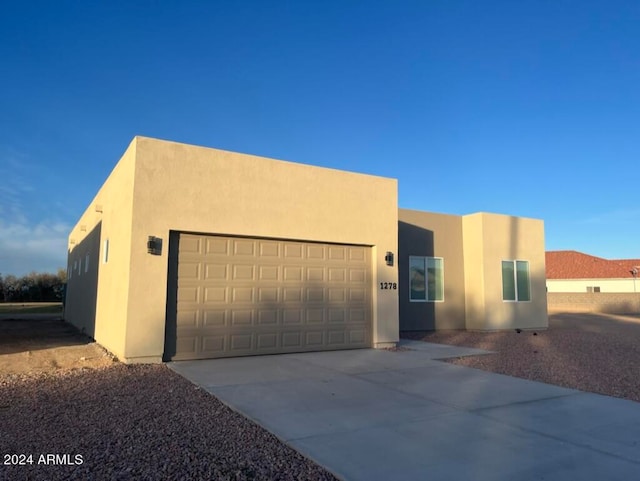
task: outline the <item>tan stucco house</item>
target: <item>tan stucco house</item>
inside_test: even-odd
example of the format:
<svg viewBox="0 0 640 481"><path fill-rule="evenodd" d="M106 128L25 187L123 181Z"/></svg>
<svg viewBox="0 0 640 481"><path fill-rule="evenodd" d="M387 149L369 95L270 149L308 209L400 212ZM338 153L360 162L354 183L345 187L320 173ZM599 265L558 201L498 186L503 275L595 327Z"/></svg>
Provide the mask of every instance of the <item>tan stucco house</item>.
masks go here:
<svg viewBox="0 0 640 481"><path fill-rule="evenodd" d="M544 242L543 221L482 213L462 217L398 209L396 180L136 136L69 236L68 277L65 317L125 362L150 362L277 353L394 346L401 330L544 328L547 324L544 279Z"/></svg>

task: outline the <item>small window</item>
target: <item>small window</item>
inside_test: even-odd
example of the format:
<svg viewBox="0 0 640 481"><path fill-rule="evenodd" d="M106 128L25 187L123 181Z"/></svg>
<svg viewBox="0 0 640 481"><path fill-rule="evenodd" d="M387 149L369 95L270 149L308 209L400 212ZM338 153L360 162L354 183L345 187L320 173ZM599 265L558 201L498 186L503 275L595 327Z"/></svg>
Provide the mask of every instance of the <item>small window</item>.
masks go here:
<svg viewBox="0 0 640 481"><path fill-rule="evenodd" d="M443 258L410 256L409 261L409 267L410 277L409 281L410 289L410 301L417 302L431 302L444 300L443 273Z"/></svg>
<svg viewBox="0 0 640 481"><path fill-rule="evenodd" d="M519 302L531 300L530 289L529 262L521 260L508 260L502 262L502 278L503 300Z"/></svg>
<svg viewBox="0 0 640 481"><path fill-rule="evenodd" d="M87 254L85 258L85 273L87 273L89 269L89 254Z"/></svg>
<svg viewBox="0 0 640 481"><path fill-rule="evenodd" d="M82 275L81 274L82 268L82 259L79 259L78 262L78 276Z"/></svg>
<svg viewBox="0 0 640 481"><path fill-rule="evenodd" d="M105 264L108 262L109 252L109 239L105 239L103 243L102 263Z"/></svg>

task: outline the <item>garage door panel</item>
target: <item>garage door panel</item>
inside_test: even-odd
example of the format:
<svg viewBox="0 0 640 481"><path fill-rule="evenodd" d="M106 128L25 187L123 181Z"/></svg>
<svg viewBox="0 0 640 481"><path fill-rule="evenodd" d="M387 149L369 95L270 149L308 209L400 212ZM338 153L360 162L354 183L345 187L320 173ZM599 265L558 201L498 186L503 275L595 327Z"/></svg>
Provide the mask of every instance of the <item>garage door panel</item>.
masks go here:
<svg viewBox="0 0 640 481"><path fill-rule="evenodd" d="M181 240L180 248L181 252L186 254L193 253L201 254L202 252L201 246L202 238L191 236L193 237L186 237Z"/></svg>
<svg viewBox="0 0 640 481"><path fill-rule="evenodd" d="M367 249L363 247L350 247L349 250L349 257L350 261L353 261L365 263L366 262L367 254Z"/></svg>
<svg viewBox="0 0 640 481"><path fill-rule="evenodd" d="M233 265L233 273L232 280L237 281L247 281L245 280L253 281L255 280L254 275L255 267L252 265Z"/></svg>
<svg viewBox="0 0 640 481"><path fill-rule="evenodd" d="M278 297L279 289L276 287L265 287L263 288L258 288L258 302L262 304L267 303L278 303Z"/></svg>
<svg viewBox="0 0 640 481"><path fill-rule="evenodd" d="M229 253L229 248L230 240L228 239L217 237L209 237L205 238L199 237L206 242L206 255L220 255L227 256ZM195 236L181 236L180 243L180 250L182 253L182 246L185 238L190 239Z"/></svg>
<svg viewBox="0 0 640 481"><path fill-rule="evenodd" d="M184 309L179 312L177 319L177 325L183 327L197 327L198 323L198 310L188 310Z"/></svg>
<svg viewBox="0 0 640 481"><path fill-rule="evenodd" d="M303 245L296 243L286 243L284 246L284 257L287 259L302 259L303 255Z"/></svg>
<svg viewBox="0 0 640 481"><path fill-rule="evenodd" d="M301 282L303 278L303 268L300 266L285 266L284 269L284 282Z"/></svg>
<svg viewBox="0 0 640 481"><path fill-rule="evenodd" d="M249 333L243 334L236 334L230 335L230 351L252 351L252 339L253 335Z"/></svg>
<svg viewBox="0 0 640 481"><path fill-rule="evenodd" d="M349 269L349 281L352 283L364 283L366 280L366 270L363 268L351 268L353 269Z"/></svg>
<svg viewBox="0 0 640 481"><path fill-rule="evenodd" d="M185 262L180 264L178 268L178 274L179 278L184 279L199 280L200 276L201 264L198 262Z"/></svg>
<svg viewBox="0 0 640 481"><path fill-rule="evenodd" d="M284 332L282 335L282 348L302 348L302 337L300 332Z"/></svg>
<svg viewBox="0 0 640 481"><path fill-rule="evenodd" d="M306 301L309 303L314 303L318 302L323 303L325 299L324 288L311 287L306 289Z"/></svg>
<svg viewBox="0 0 640 481"><path fill-rule="evenodd" d="M204 287L204 303L217 303L222 304L227 302L227 287ZM180 296L178 300L180 303ZM179 292L181 290L179 286Z"/></svg>
<svg viewBox="0 0 640 481"><path fill-rule="evenodd" d="M253 325L253 315L254 311L249 309L235 309L231 311L231 327L244 327Z"/></svg>
<svg viewBox="0 0 640 481"><path fill-rule="evenodd" d="M243 287L231 287L232 293L232 297L231 302L235 304L244 303L252 303L254 295L253 288Z"/></svg>
<svg viewBox="0 0 640 481"><path fill-rule="evenodd" d="M371 347L371 291L372 287L370 247L201 235L179 234L177 261L177 300L175 354L172 359L186 359Z"/></svg>
<svg viewBox="0 0 640 481"><path fill-rule="evenodd" d="M294 324L301 325L303 322L303 316L302 309L283 309L283 325L290 325Z"/></svg>
<svg viewBox="0 0 640 481"><path fill-rule="evenodd" d="M205 280L227 280L227 271L228 267L227 264L211 264L209 263L205 265L205 274L204 276ZM180 272L178 274L180 277Z"/></svg>
<svg viewBox="0 0 640 481"><path fill-rule="evenodd" d="M279 317L279 313L277 309L259 309L258 312L258 324L263 325L267 325L272 326L278 324Z"/></svg>
<svg viewBox="0 0 640 481"><path fill-rule="evenodd" d="M246 256L254 256L256 252L256 242L251 240L239 239L235 239L232 241L234 247L233 252L235 256L243 257Z"/></svg>
<svg viewBox="0 0 640 481"><path fill-rule="evenodd" d="M199 295L199 291L198 287L185 286L178 290L178 295L177 299L178 303L198 303Z"/></svg>
<svg viewBox="0 0 640 481"><path fill-rule="evenodd" d="M346 268L329 268L328 271L328 277L330 282L340 283L345 282L347 277L346 274Z"/></svg>
<svg viewBox="0 0 640 481"><path fill-rule="evenodd" d="M218 354L225 352L225 337L220 335L216 336L202 336L202 351L207 353Z"/></svg>
<svg viewBox="0 0 640 481"><path fill-rule="evenodd" d="M320 347L324 345L324 331L312 331L306 333L306 345L310 347Z"/></svg>
<svg viewBox="0 0 640 481"><path fill-rule="evenodd" d="M227 320L227 310L203 310L203 327L222 327L226 326Z"/></svg>
<svg viewBox="0 0 640 481"><path fill-rule="evenodd" d="M349 296L349 300L353 302L364 302L366 299L366 293L367 291L363 288L348 288Z"/></svg>
<svg viewBox="0 0 640 481"><path fill-rule="evenodd" d="M257 350L268 350L277 349L279 346L278 341L278 337L277 333L268 333L262 334L257 335Z"/></svg>
<svg viewBox="0 0 640 481"><path fill-rule="evenodd" d="M276 241L267 241L263 240L259 242L259 255L262 257L272 258L276 258L280 256L280 243Z"/></svg>
<svg viewBox="0 0 640 481"><path fill-rule="evenodd" d="M344 261L346 258L346 248L341 246L330 246L329 249L329 256L328 256L330 261L337 261L335 260Z"/></svg>
<svg viewBox="0 0 640 481"><path fill-rule="evenodd" d="M360 322L365 323L366 321L366 311L363 309L354 308L350 308L349 311L350 322Z"/></svg>
<svg viewBox="0 0 640 481"><path fill-rule="evenodd" d="M324 261L326 257L326 246L322 245L308 245L306 249L306 255L307 259L311 259L315 260Z"/></svg>
<svg viewBox="0 0 640 481"><path fill-rule="evenodd" d="M341 331L328 331L328 341L330 344L339 345L344 345L345 343L346 336L344 331L340 330Z"/></svg>
<svg viewBox="0 0 640 481"><path fill-rule="evenodd" d="M332 303L341 303L345 302L347 296L346 295L345 288L332 288L330 289L329 290L329 301Z"/></svg>
<svg viewBox="0 0 640 481"><path fill-rule="evenodd" d="M283 299L285 303L302 302L303 295L302 288L283 288Z"/></svg>
<svg viewBox="0 0 640 481"><path fill-rule="evenodd" d="M345 313L344 309L334 308L329 308L328 313L329 314L328 319L330 323L343 323L345 320Z"/></svg>
<svg viewBox="0 0 640 481"><path fill-rule="evenodd" d="M324 282L325 278L325 273L323 267L308 267L306 270L306 277L307 281L312 282Z"/></svg>
<svg viewBox="0 0 640 481"><path fill-rule="evenodd" d="M259 266L259 281L280 281L280 270L278 266L264 265L266 266Z"/></svg>
<svg viewBox="0 0 640 481"><path fill-rule="evenodd" d="M304 311L306 312L306 318L307 324L314 324L323 323L325 320L325 308L308 308Z"/></svg>
<svg viewBox="0 0 640 481"><path fill-rule="evenodd" d="M191 356L196 356L198 352L197 345L198 340L197 336L189 336L183 335L177 339L176 348L177 352L184 356L190 357Z"/></svg>
<svg viewBox="0 0 640 481"><path fill-rule="evenodd" d="M363 329L354 329L350 331L349 332L349 340L350 344L359 344L365 341L366 335L365 330Z"/></svg>

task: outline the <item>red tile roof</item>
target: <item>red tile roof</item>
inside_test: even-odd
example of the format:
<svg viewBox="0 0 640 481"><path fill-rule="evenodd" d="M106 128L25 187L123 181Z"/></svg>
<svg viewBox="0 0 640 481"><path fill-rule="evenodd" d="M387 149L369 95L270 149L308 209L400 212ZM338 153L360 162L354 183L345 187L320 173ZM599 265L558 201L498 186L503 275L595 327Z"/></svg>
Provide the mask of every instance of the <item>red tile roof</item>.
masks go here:
<svg viewBox="0 0 640 481"><path fill-rule="evenodd" d="M572 279L633 278L632 271L635 266L639 266L638 273L640 278L640 259L624 259L610 260L590 255L575 251L546 251L546 277L549 279Z"/></svg>

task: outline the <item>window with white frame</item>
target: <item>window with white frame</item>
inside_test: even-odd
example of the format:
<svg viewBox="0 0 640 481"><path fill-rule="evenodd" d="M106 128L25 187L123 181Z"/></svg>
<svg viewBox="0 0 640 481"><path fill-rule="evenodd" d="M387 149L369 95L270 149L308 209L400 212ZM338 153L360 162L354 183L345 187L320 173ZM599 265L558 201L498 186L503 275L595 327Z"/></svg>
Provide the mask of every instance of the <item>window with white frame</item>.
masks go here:
<svg viewBox="0 0 640 481"><path fill-rule="evenodd" d="M444 284L443 280L444 272L442 258L434 257L409 256L409 270L410 302L429 302L444 301Z"/></svg>
<svg viewBox="0 0 640 481"><path fill-rule="evenodd" d="M531 300L530 285L529 262L522 260L502 260L502 277L503 301L522 302Z"/></svg>

